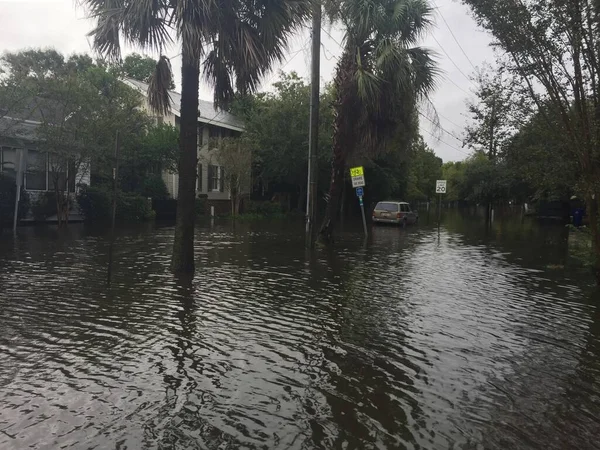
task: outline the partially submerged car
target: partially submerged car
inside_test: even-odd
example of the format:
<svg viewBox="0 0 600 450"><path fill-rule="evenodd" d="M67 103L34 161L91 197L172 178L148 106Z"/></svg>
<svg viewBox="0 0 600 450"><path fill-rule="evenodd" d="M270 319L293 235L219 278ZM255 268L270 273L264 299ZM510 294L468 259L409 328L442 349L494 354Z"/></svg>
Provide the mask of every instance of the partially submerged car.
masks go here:
<svg viewBox="0 0 600 450"><path fill-rule="evenodd" d="M374 223L387 223L396 224L404 226L408 224L413 224L418 222L418 212L412 210L409 203L396 201L383 201L376 204L372 217Z"/></svg>

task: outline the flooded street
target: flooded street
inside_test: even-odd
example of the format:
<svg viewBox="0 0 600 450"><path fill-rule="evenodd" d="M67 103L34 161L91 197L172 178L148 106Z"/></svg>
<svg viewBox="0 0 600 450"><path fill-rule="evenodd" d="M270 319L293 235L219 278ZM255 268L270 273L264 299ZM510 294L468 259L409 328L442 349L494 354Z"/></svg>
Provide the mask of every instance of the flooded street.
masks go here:
<svg viewBox="0 0 600 450"><path fill-rule="evenodd" d="M333 248L308 255L303 248L303 223L274 222L201 224L197 230L197 270L194 279L177 279L168 271L174 229L170 226L151 226L121 230L117 238L113 285L106 287L107 233L75 225L60 233L54 228L22 228L16 240L8 233L0 236L0 449L332 449L600 449L600 302L590 274L568 267L565 228L526 220L498 220L487 233L479 219L449 213L440 231L426 221L408 229L377 227L365 244L358 228L347 228Z"/></svg>

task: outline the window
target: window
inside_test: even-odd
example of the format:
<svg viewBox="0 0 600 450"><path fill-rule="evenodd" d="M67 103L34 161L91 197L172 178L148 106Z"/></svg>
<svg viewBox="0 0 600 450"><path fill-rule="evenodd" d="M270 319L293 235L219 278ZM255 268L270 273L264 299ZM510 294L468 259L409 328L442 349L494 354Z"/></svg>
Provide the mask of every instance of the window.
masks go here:
<svg viewBox="0 0 600 450"><path fill-rule="evenodd" d="M204 126L199 124L198 127L198 147L202 147L204 143L203 137L204 131Z"/></svg>
<svg viewBox="0 0 600 450"><path fill-rule="evenodd" d="M379 203L378 203L375 209L379 211L396 212L398 212L398 204L394 203L385 202L381 202Z"/></svg>
<svg viewBox="0 0 600 450"><path fill-rule="evenodd" d="M202 185L203 177L203 166L200 162L200 164L198 164L197 177L197 191L199 192L203 192L203 183Z"/></svg>
<svg viewBox="0 0 600 450"><path fill-rule="evenodd" d="M219 166L214 165L210 165L209 168L209 191L219 191L220 189L220 170Z"/></svg>
<svg viewBox="0 0 600 450"><path fill-rule="evenodd" d="M16 149L4 147L5 148L0 148L0 170L3 174L12 178L16 178L17 160L17 153Z"/></svg>
<svg viewBox="0 0 600 450"><path fill-rule="evenodd" d="M25 181L25 186L27 190L47 190L47 154L39 151L29 150L28 152L26 169L27 169Z"/></svg>
<svg viewBox="0 0 600 450"><path fill-rule="evenodd" d="M218 138L221 136L220 132L220 128L219 128L215 126L209 126L209 139Z"/></svg>
<svg viewBox="0 0 600 450"><path fill-rule="evenodd" d="M403 204L399 205L401 206L401 212L409 212L409 208L407 204Z"/></svg>

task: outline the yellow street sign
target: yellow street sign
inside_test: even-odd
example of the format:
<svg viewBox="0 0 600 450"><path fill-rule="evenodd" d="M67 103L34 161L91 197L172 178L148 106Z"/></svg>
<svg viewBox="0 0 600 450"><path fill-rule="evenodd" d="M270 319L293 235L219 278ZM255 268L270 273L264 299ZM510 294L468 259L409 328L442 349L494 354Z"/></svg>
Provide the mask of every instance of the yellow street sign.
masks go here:
<svg viewBox="0 0 600 450"><path fill-rule="evenodd" d="M351 177L363 176L364 175L363 166L357 166L359 167L354 167L350 169L350 173Z"/></svg>

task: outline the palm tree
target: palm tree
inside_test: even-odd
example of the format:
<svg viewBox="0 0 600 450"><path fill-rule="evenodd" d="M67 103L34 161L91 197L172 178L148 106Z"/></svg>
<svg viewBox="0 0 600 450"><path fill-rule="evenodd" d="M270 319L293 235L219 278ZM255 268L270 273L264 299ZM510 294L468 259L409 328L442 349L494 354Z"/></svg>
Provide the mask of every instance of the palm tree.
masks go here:
<svg viewBox="0 0 600 450"><path fill-rule="evenodd" d="M415 129L417 104L433 90L438 72L432 55L428 50L415 45L431 24L431 9L425 0L331 0L325 2L326 13L334 23L341 23L345 31L342 55L337 66L334 80L335 100L333 105L335 113L334 127L332 171L327 208L318 239L325 243L332 242L347 161L361 152L370 156L397 146L399 135Z"/></svg>
<svg viewBox="0 0 600 450"><path fill-rule="evenodd" d="M305 20L310 12L310 0L81 0L98 23L92 34L96 50L109 57L120 59L120 40L121 36L129 43L142 48L162 52L172 41L171 33L175 33L182 46L182 85L180 113L180 149L178 201L172 267L175 272L192 272L194 268L194 241L195 193L197 158L197 129L199 82L201 68L205 78L214 85L214 103L222 108L232 99L236 91L242 94L253 90L258 86L260 78L271 68L274 62L282 60L287 39L294 29ZM149 99L152 107L163 114L169 110L168 87L172 80L169 60L163 55L159 60L155 74L150 84Z"/></svg>

